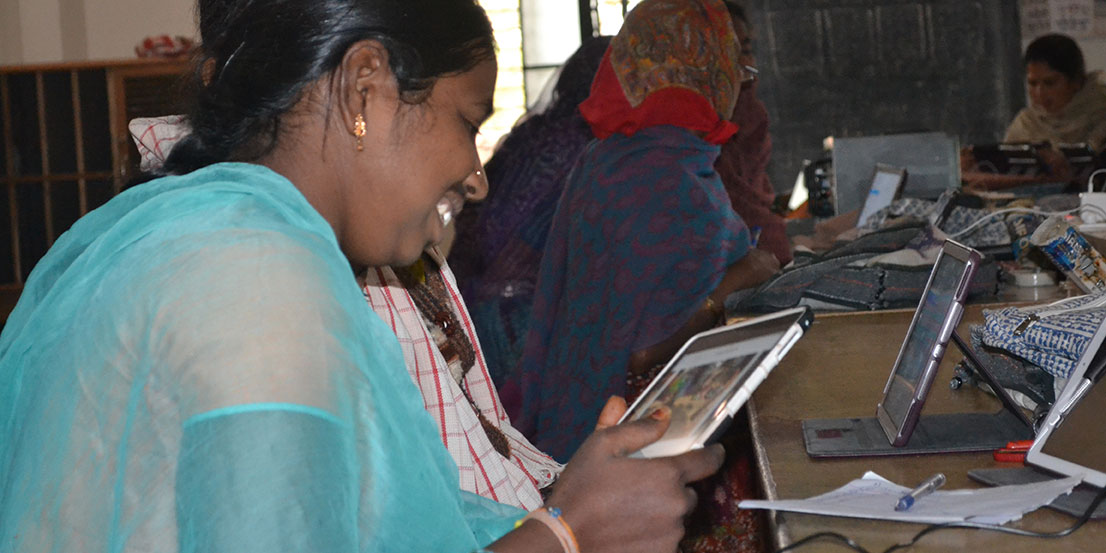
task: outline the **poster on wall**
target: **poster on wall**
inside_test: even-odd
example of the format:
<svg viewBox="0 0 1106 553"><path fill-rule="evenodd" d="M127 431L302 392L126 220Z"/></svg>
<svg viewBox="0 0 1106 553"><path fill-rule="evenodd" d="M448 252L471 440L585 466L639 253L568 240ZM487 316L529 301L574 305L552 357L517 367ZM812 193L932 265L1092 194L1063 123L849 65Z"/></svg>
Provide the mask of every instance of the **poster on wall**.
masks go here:
<svg viewBox="0 0 1106 553"><path fill-rule="evenodd" d="M1106 0L1021 0L1022 39L1026 40L1048 33L1061 33L1077 38L1083 38L1095 36L1106 36L1103 30L1106 23L1099 20L1106 19Z"/></svg>

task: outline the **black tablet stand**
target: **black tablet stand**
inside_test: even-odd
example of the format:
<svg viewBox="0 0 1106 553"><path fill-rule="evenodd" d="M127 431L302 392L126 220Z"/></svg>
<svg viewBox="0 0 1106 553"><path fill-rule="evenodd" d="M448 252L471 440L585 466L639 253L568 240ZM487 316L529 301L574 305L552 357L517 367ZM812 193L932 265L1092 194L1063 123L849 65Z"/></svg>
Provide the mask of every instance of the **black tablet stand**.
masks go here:
<svg viewBox="0 0 1106 553"><path fill-rule="evenodd" d="M1029 428L1033 429L1033 422L1020 408L1006 390L983 363L979 360L971 346L964 341L954 329L951 337L966 359L974 366L977 373L982 377L993 392L1002 402L1005 408L1011 412Z"/></svg>

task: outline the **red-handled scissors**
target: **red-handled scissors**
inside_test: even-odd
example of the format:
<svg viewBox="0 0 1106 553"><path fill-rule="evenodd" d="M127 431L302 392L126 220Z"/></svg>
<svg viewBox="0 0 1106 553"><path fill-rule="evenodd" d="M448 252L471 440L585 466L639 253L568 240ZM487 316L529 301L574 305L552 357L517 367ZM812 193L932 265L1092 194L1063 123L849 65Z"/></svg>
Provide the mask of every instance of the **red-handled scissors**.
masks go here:
<svg viewBox="0 0 1106 553"><path fill-rule="evenodd" d="M994 460L998 462L1015 463L1024 463L1027 452L1033 444L1033 440L1009 441L1004 447L993 452Z"/></svg>

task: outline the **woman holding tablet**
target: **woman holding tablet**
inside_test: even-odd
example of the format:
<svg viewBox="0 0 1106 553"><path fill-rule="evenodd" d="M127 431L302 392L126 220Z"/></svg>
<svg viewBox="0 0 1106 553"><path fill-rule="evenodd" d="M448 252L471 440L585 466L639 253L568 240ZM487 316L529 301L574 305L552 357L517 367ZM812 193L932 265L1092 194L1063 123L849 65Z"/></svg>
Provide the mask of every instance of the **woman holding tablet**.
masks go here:
<svg viewBox="0 0 1106 553"><path fill-rule="evenodd" d="M457 472L407 373L394 333L367 308L354 275L368 266L408 265L442 236L443 212L458 206L480 175L473 133L491 110L496 71L490 22L473 0L287 0L280 2L200 0L202 45L191 134L177 145L164 168L166 175L129 189L76 223L37 265L0 337L0 546L10 551L244 552L458 552L673 552L695 496L685 485L716 470L722 452L711 447L667 459L637 460L623 455L657 439L665 429L664 416L599 431L580 448L542 509L527 513L459 490Z"/></svg>

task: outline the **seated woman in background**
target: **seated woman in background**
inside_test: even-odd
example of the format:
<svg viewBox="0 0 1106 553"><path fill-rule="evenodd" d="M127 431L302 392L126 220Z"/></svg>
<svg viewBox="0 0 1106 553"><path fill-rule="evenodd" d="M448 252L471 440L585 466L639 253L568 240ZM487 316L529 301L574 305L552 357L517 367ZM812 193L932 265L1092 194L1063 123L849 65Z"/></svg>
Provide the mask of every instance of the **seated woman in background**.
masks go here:
<svg viewBox="0 0 1106 553"><path fill-rule="evenodd" d="M486 546L496 552L673 552L694 499L685 484L713 473L721 461L721 448L712 447L671 458L643 460L624 456L664 434L666 414L595 432L565 469L544 507L517 524L525 511L459 490L457 471L405 368L395 336L366 306L355 276L370 266L409 265L443 236L442 206L458 206L479 177L474 132L491 111L496 71L491 24L473 0L405 0L401 6L380 0L287 0L279 2L200 1L199 16L203 50L190 134L173 149L161 177L129 189L82 219L62 235L34 269L0 340L0 545L11 551L254 552L471 552Z"/></svg>
<svg viewBox="0 0 1106 553"><path fill-rule="evenodd" d="M731 117L744 73L737 62L740 50L727 9L721 0L682 2L645 0L630 12L600 65L589 97L579 108L599 140L589 144L572 170L554 216L539 275L530 329L520 364L521 405L510 418L540 449L564 460L579 447L608 396L625 394L628 377L648 381L652 368L668 359L688 337L719 322L723 301L731 291L761 283L779 268L772 254L750 248L749 231L734 211L713 165L723 144L735 132Z"/></svg>
<svg viewBox="0 0 1106 553"><path fill-rule="evenodd" d="M1064 35L1050 34L1035 39L1027 46L1024 61L1030 105L1020 111L1006 131L1003 141L1008 143L1027 142L1048 142L1053 145L1064 143L1085 143L1095 152L1101 151L1106 144L1106 88L1100 72L1086 73L1083 53L1074 40Z"/></svg>
<svg viewBox="0 0 1106 553"><path fill-rule="evenodd" d="M1072 169L1062 153L1055 148L1058 144L1073 144L1084 143L1095 153L1100 153L1106 145L1106 89L1101 72L1086 73L1083 55L1077 43L1070 37L1058 34L1049 34L1037 38L1028 45L1024 57L1029 105L1020 111L1007 129L1003 139L1003 143L1048 143L1037 150L1037 156L1048 169L1048 175L1009 175L980 172L969 148L962 155L961 163L965 184L974 188L992 189L1046 182L1062 182L1072 179Z"/></svg>
<svg viewBox="0 0 1106 553"><path fill-rule="evenodd" d="M478 332L491 377L504 393L504 385L516 380L515 368L518 363L528 327L538 269L553 215L567 175L582 150L595 137L576 108L587 96L600 60L610 41L610 37L589 38L566 62L558 75L548 105L535 107L507 136L486 165L489 190L486 199L468 207L456 218L456 236L449 254L449 260ZM503 401L510 411L517 410L519 398L504 394Z"/></svg>
<svg viewBox="0 0 1106 553"><path fill-rule="evenodd" d="M757 235L755 247L773 253L781 265L786 265L793 257L783 217L771 210L776 194L767 172L772 150L767 107L756 95L756 76L749 74L743 81L735 109L730 119L738 128L736 134L724 144L715 166L730 198L733 209ZM735 33L741 47L740 64L747 66L756 66L751 28L744 8L728 0L727 5L734 17Z"/></svg>

